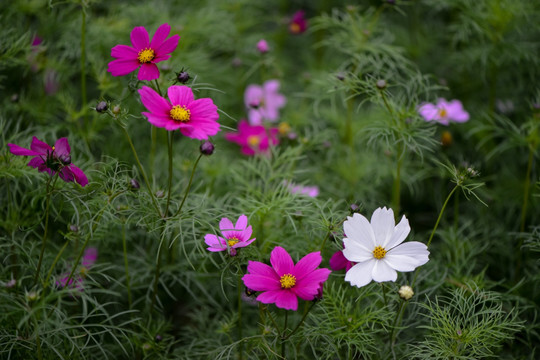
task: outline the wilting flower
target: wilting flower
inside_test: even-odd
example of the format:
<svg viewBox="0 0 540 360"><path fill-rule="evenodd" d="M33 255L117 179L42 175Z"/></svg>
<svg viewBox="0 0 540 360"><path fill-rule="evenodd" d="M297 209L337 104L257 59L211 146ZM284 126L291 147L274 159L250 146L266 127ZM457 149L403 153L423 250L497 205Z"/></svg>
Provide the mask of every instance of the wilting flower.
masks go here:
<svg viewBox="0 0 540 360"><path fill-rule="evenodd" d="M305 12L302 10L298 10L293 16L289 24L289 31L293 34L299 34L304 33L307 29L308 24L306 19L305 16Z"/></svg>
<svg viewBox="0 0 540 360"><path fill-rule="evenodd" d="M248 120L251 125L260 125L265 120L272 122L278 121L279 115L279 109L286 105L286 98L278 92L280 85L279 80L269 80L264 83L262 87L257 85L249 85L246 89L244 96L245 105L248 109Z"/></svg>
<svg viewBox="0 0 540 360"><path fill-rule="evenodd" d="M344 240L343 254L347 260L358 263L346 272L345 280L358 287L366 285L373 280L377 282L393 281L397 279L397 271L406 272L411 271L427 262L429 253L425 244L418 242L412 242L402 243L410 232L408 220L403 216L401 222L396 226L392 209L378 208L373 214L370 222L362 215L355 213L344 222L344 231L347 236Z"/></svg>
<svg viewBox="0 0 540 360"><path fill-rule="evenodd" d="M355 265L355 263L348 260L343 254L343 250L339 250L333 254L329 261L330 268L334 271L338 271L344 269L348 272L350 268Z"/></svg>
<svg viewBox="0 0 540 360"><path fill-rule="evenodd" d="M167 39L171 29L170 25L166 24L161 25L156 31L151 42L147 31L144 27L135 27L132 31L130 35L132 47L125 45L117 45L111 49L111 56L117 60L111 61L108 65L108 71L114 76L122 76L132 72L139 68L138 79L150 81L159 78L160 73L156 63L169 59L172 53L176 48L180 39L179 35L175 35Z"/></svg>
<svg viewBox="0 0 540 360"><path fill-rule="evenodd" d="M464 110L462 103L458 100L453 100L449 102L442 98L439 98L436 104L427 103L421 104L418 110L421 116L427 121L436 121L444 125L448 125L450 121L461 123L469 120L469 113Z"/></svg>
<svg viewBox="0 0 540 360"><path fill-rule="evenodd" d="M297 297L307 301L314 300L319 293L321 286L327 279L331 271L325 268L317 269L322 260L320 252L314 252L306 255L295 265L291 257L286 250L278 246L273 249L271 253L270 260L272 267L261 262L253 261L248 261L248 274L244 275L242 279L246 287L255 291L263 291L258 295L257 300L266 304L275 303L277 307L289 310L297 310L298 306L298 301Z"/></svg>
<svg viewBox="0 0 540 360"><path fill-rule="evenodd" d="M149 122L155 126L163 128L170 131L179 129L182 134L188 137L201 140L206 140L210 136L216 135L221 125L216 121L219 117L216 106L210 98L204 98L195 100L191 88L184 86L175 85L168 88L168 96L169 100L163 99L159 94L149 87L145 86L138 90L143 104L150 112L143 112L142 114L147 117Z"/></svg>
<svg viewBox="0 0 540 360"><path fill-rule="evenodd" d="M46 172L52 176L57 172L62 179L67 182L75 181L83 187L88 183L88 179L81 169L71 163L70 148L67 138L62 138L58 139L53 147L41 141L34 136L29 150L14 144L8 144L11 154L22 156L33 156L27 165L38 169L39 172Z"/></svg>
<svg viewBox="0 0 540 360"><path fill-rule="evenodd" d="M246 120L241 120L238 125L238 133L227 133L225 136L226 140L236 143L240 145L242 153L246 155L252 156L256 154L267 154L270 146L274 146L278 144L279 140L277 136L279 132L278 128L270 128L268 129L261 125L252 126Z"/></svg>
<svg viewBox="0 0 540 360"><path fill-rule="evenodd" d="M262 39L257 43L257 47L256 45L258 51L263 54L269 51L269 46L266 40Z"/></svg>
<svg viewBox="0 0 540 360"><path fill-rule="evenodd" d="M289 189L292 194L295 194L306 195L310 197L317 197L319 194L319 190L318 186L304 186L295 184L291 182L285 181L285 183Z"/></svg>
<svg viewBox="0 0 540 360"><path fill-rule="evenodd" d="M83 283L88 271L95 263L97 259L98 252L97 248L91 247L86 249L83 255L81 263L82 267L80 269L78 274L75 273L68 283L68 279L71 271L64 273L60 279L56 281L56 285L60 288L64 288L67 286L78 289L79 291L83 291Z"/></svg>
<svg viewBox="0 0 540 360"><path fill-rule="evenodd" d="M252 232L252 226L247 226L248 222L248 219L246 215L241 215L238 219L235 225L227 218L222 218L219 225L223 237L212 234L205 234L205 243L210 246L206 250L213 252L225 251L225 250L229 249L229 253L232 257L236 255L236 249L246 247L257 239L250 239Z"/></svg>

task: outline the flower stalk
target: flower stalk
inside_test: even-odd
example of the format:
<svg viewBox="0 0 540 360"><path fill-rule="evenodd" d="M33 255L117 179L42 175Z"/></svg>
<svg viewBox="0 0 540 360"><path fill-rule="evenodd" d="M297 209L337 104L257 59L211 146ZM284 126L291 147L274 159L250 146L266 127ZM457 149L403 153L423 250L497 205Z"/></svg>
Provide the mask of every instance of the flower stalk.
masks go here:
<svg viewBox="0 0 540 360"><path fill-rule="evenodd" d="M37 267L34 279L34 285L36 285L38 281L43 258L47 240L48 226L49 222L49 218L50 200L52 192L52 187L53 189L57 178L56 174L53 176L48 178L46 185L46 198L45 221L45 227L43 236L42 241L42 245ZM51 185L51 181L54 179L52 186Z"/></svg>

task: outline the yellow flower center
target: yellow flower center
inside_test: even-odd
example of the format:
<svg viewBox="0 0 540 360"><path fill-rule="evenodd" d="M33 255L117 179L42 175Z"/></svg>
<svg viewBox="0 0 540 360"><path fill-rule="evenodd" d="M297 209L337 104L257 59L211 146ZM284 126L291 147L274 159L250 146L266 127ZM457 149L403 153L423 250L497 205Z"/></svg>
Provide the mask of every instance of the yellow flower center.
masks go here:
<svg viewBox="0 0 540 360"><path fill-rule="evenodd" d="M300 25L296 23L291 23L290 26L290 31L293 33L299 33L300 31Z"/></svg>
<svg viewBox="0 0 540 360"><path fill-rule="evenodd" d="M376 259L380 259L384 258L387 252L384 248L380 246L376 246L374 250L373 251L373 255Z"/></svg>
<svg viewBox="0 0 540 360"><path fill-rule="evenodd" d="M247 139L247 143L251 146L257 146L259 145L261 140L260 140L259 136L255 135L249 135Z"/></svg>
<svg viewBox="0 0 540 360"><path fill-rule="evenodd" d="M447 116L447 114L448 114L446 109L442 108L443 109L439 109L439 116L443 118Z"/></svg>
<svg viewBox="0 0 540 360"><path fill-rule="evenodd" d="M284 289L289 289L296 285L296 277L289 273L282 275L280 279L281 288Z"/></svg>
<svg viewBox="0 0 540 360"><path fill-rule="evenodd" d="M146 48L138 52L138 61L142 64L151 62L154 58L155 57L155 53L153 49L149 48Z"/></svg>
<svg viewBox="0 0 540 360"><path fill-rule="evenodd" d="M290 132L291 128L289 124L287 122L283 122L281 123L280 123L278 128L281 135L285 135Z"/></svg>
<svg viewBox="0 0 540 360"><path fill-rule="evenodd" d="M55 151L55 146L52 146L52 150Z"/></svg>
<svg viewBox="0 0 540 360"><path fill-rule="evenodd" d="M83 267L80 268L80 273L84 278L87 275L88 271L88 269L87 268L83 266Z"/></svg>
<svg viewBox="0 0 540 360"><path fill-rule="evenodd" d="M170 110L170 114L171 118L177 121L186 122L190 121L190 110L188 110L185 106L177 105Z"/></svg>
<svg viewBox="0 0 540 360"><path fill-rule="evenodd" d="M234 237L230 238L227 242L228 246L231 247L239 242L238 238Z"/></svg>

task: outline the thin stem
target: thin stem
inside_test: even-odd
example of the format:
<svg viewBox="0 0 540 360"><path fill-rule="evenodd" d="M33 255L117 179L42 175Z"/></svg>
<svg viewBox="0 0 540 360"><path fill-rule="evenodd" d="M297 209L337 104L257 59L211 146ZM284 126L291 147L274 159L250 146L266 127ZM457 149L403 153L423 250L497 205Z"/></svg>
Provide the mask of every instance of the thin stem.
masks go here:
<svg viewBox="0 0 540 360"><path fill-rule="evenodd" d="M301 326L304 322L308 314L315 305L316 303L317 302L313 301L310 307L309 307L306 312L305 310L303 316L300 321L297 325L292 331L292 332L287 335L282 339L285 340L286 340L292 336Z"/></svg>
<svg viewBox="0 0 540 360"><path fill-rule="evenodd" d="M167 217L170 203L171 193L172 184L173 170L173 133L171 130L168 134L167 138L168 146L168 170L169 174L168 181L168 192L166 206L164 214L164 217Z"/></svg>
<svg viewBox="0 0 540 360"><path fill-rule="evenodd" d="M149 174L150 178L153 178L155 165L155 158L157 139L157 127L151 125L151 138L150 159L150 172Z"/></svg>
<svg viewBox="0 0 540 360"><path fill-rule="evenodd" d="M132 297L130 285L130 279L128 261L127 253L126 234L126 230L125 223L123 223L122 226L122 237L123 247L124 259L126 278L126 284L128 295L128 301L129 309L133 308L132 307Z"/></svg>
<svg viewBox="0 0 540 360"><path fill-rule="evenodd" d="M384 283L381 282L380 284L381 284L383 295L383 297L385 305L386 306L388 305L387 294L386 295L387 291L387 290L385 286L384 287Z"/></svg>
<svg viewBox="0 0 540 360"><path fill-rule="evenodd" d="M403 299L400 303L400 305L397 312L396 311L396 316L393 323L390 335L391 345L392 349L393 348L395 339L394 340L394 335L397 323L398 323L398 319L402 316L400 316L402 311L404 308L405 301Z"/></svg>
<svg viewBox="0 0 540 360"><path fill-rule="evenodd" d="M346 100L347 106L347 114L345 127L344 142L352 148L353 146L352 128L353 114L353 100L354 99L350 98Z"/></svg>
<svg viewBox="0 0 540 360"><path fill-rule="evenodd" d="M174 216L176 216L180 214L182 209L190 190L192 183L195 171L200 160L202 156L202 154L200 154L195 163L193 167L189 182L187 187L185 191L183 199L177 211Z"/></svg>
<svg viewBox="0 0 540 360"><path fill-rule="evenodd" d="M454 199L454 227L456 231L457 231L459 224L459 193L457 193Z"/></svg>
<svg viewBox="0 0 540 360"><path fill-rule="evenodd" d="M157 255L157 259L155 272L153 284L153 292L151 304L151 309L153 309L157 300L157 295L159 279L160 275L161 261L161 254L164 243L160 243ZM162 233L162 242L165 242L164 237Z"/></svg>
<svg viewBox="0 0 540 360"><path fill-rule="evenodd" d="M288 312L286 309L285 312L284 327L283 329L281 343L281 355L284 360L285 358L285 342L288 337L289 336L284 336L287 330L288 316Z"/></svg>
<svg viewBox="0 0 540 360"><path fill-rule="evenodd" d="M158 205L153 193L149 182L146 173L143 168L136 151L132 141L126 128L122 127L127 138L133 153L146 185L149 193L152 199L153 204L155 208L155 209L160 217L162 216Z"/></svg>
<svg viewBox="0 0 540 360"><path fill-rule="evenodd" d="M320 248L320 252L322 252L327 241L330 236L331 232L330 230L329 230L326 235L322 243Z"/></svg>
<svg viewBox="0 0 540 360"><path fill-rule="evenodd" d="M400 208L400 187L401 179L400 181L401 174L401 170L403 162L404 156L403 146L400 144L398 148L398 156L396 168L396 175L394 179L393 187L392 192L392 207L396 216L399 214Z"/></svg>
<svg viewBox="0 0 540 360"><path fill-rule="evenodd" d="M525 228L526 219L530 186L530 180L534 155L532 145L529 150L528 164L525 179L525 183L523 203L522 208L521 215L520 232L524 232Z"/></svg>
<svg viewBox="0 0 540 360"><path fill-rule="evenodd" d="M243 340L242 342L243 336L242 311L242 283L241 276L238 276L238 289L237 293L238 297L237 301L238 313L238 333L240 341L239 346L239 360L243 360Z"/></svg>
<svg viewBox="0 0 540 360"><path fill-rule="evenodd" d="M159 95L162 96L162 92L161 92L159 84L157 80L157 79L154 80L156 87L156 89Z"/></svg>
<svg viewBox="0 0 540 360"><path fill-rule="evenodd" d="M41 342L39 334L38 324L36 319L34 317L34 321L36 330L36 340L37 352L37 356L39 360L43 360L42 348L41 347Z"/></svg>
<svg viewBox="0 0 540 360"><path fill-rule="evenodd" d="M57 255L55 259L48 272L43 288L44 290L48 287L50 278L55 267L60 258L68 244L69 244L69 240L67 240Z"/></svg>
<svg viewBox="0 0 540 360"><path fill-rule="evenodd" d="M45 227L43 236L42 241L42 245L34 280L34 285L36 285L38 281L40 270L41 267L47 240L49 217L50 200L51 196L50 185L53 177L49 177L46 184L46 198L45 221Z"/></svg>
<svg viewBox="0 0 540 360"><path fill-rule="evenodd" d="M86 31L86 15L85 10L83 5L82 10L81 33L81 94L82 98L83 118L86 126L87 118L86 106L87 102L86 81L86 50L85 41L86 35L85 37Z"/></svg>

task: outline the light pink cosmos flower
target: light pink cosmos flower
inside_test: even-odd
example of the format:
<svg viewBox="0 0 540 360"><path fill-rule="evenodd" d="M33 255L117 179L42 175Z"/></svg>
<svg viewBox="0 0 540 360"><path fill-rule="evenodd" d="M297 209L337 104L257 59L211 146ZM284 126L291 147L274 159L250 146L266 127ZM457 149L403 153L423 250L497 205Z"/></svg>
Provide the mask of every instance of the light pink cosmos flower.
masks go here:
<svg viewBox="0 0 540 360"><path fill-rule="evenodd" d="M263 125L252 126L246 120L241 120L238 125L238 133L228 133L225 135L225 139L240 145L242 153L249 156L252 156L256 154L268 154L270 146L274 146L280 143L277 135L279 132L279 128L272 128L266 129Z"/></svg>
<svg viewBox="0 0 540 360"><path fill-rule="evenodd" d="M205 243L210 246L206 250L213 252L219 252L229 249L229 255L235 256L238 248L242 248L247 246L257 239L250 239L252 232L252 226L247 226L248 222L248 219L246 215L241 215L234 226L228 218L222 218L219 225L223 237L220 237L213 234L205 234Z"/></svg>
<svg viewBox="0 0 540 360"><path fill-rule="evenodd" d="M298 10L293 16L289 24L289 31L293 34L299 34L304 33L307 29L308 24L306 19L305 16L305 11L301 10Z"/></svg>
<svg viewBox="0 0 540 360"><path fill-rule="evenodd" d="M285 180L285 183L289 189L292 194L295 194L306 195L310 197L317 197L319 194L319 187L317 186L304 186L295 184L291 182Z"/></svg>
<svg viewBox="0 0 540 360"><path fill-rule="evenodd" d="M130 36L132 47L125 45L117 45L111 49L111 56L117 60L111 61L108 65L108 71L114 76L122 76L132 72L140 67L138 75L138 80L145 80L150 81L159 78L160 73L156 63L169 59L172 53L177 47L180 36L175 35L167 39L171 29L170 25L166 23L160 26L156 31L151 42L147 31L144 27L135 27L132 31Z"/></svg>
<svg viewBox="0 0 540 360"><path fill-rule="evenodd" d="M155 126L163 128L170 131L179 129L182 134L188 137L201 140L206 140L210 136L216 135L220 128L220 124L216 121L219 117L216 106L210 98L204 98L195 100L191 88L184 86L175 85L168 88L168 96L169 100L163 99L159 94L149 87L145 86L138 90L143 104L150 112L143 112L142 114L147 117L149 122Z"/></svg>
<svg viewBox="0 0 540 360"><path fill-rule="evenodd" d="M273 123L279 119L279 109L286 105L286 98L278 92L280 85L279 80L269 80L264 83L262 87L257 85L249 85L246 89L244 96L245 105L248 109L248 120L251 125L261 125L264 119Z"/></svg>
<svg viewBox="0 0 540 360"><path fill-rule="evenodd" d="M298 306L298 301L297 297L307 301L314 300L321 290L322 285L327 279L331 271L325 268L317 269L322 260L320 252L314 252L305 256L295 265L291 257L286 250L278 246L273 249L271 253L270 260L272 267L261 262L253 261L248 261L248 274L244 275L242 279L246 287L254 291L261 291L262 293L258 295L257 300L266 304L275 303L277 307L289 310L297 310Z"/></svg>
<svg viewBox="0 0 540 360"><path fill-rule="evenodd" d="M436 104L424 103L419 106L418 111L423 118L427 121L436 121L444 125L449 125L450 121L461 123L465 122L469 120L469 113L464 110L462 103L458 100L453 100L449 102L442 98L439 98Z"/></svg>
<svg viewBox="0 0 540 360"><path fill-rule="evenodd" d="M268 52L269 50L269 46L266 40L262 39L257 43L257 47L256 45L258 51L263 54Z"/></svg>
<svg viewBox="0 0 540 360"><path fill-rule="evenodd" d="M65 288L67 285L71 288L75 288L80 291L83 291L83 287L84 279L89 269L94 265L97 260L98 252L97 248L91 247L86 249L83 255L81 263L82 267L81 268L78 275L74 274L74 276L70 279L69 284L67 282L71 271L64 273L60 279L56 281L56 285L60 288Z"/></svg>
<svg viewBox="0 0 540 360"><path fill-rule="evenodd" d="M27 165L38 169L39 172L46 172L53 177L57 171L61 179L67 182L71 182L75 181L83 187L88 184L88 179L81 169L71 163L70 148L67 138L62 138L58 139L53 147L41 141L34 136L31 144L30 149L23 148L15 144L8 144L11 153L20 156L33 156Z"/></svg>

